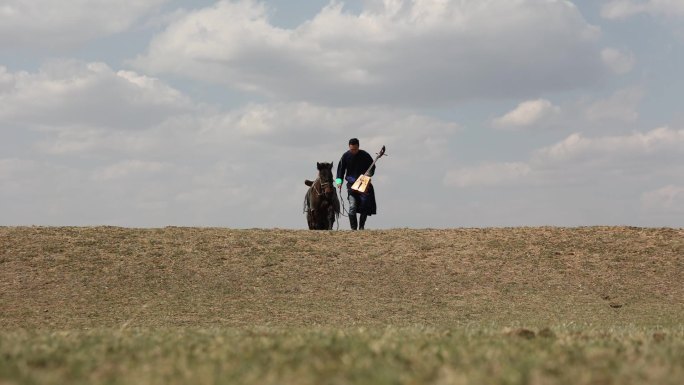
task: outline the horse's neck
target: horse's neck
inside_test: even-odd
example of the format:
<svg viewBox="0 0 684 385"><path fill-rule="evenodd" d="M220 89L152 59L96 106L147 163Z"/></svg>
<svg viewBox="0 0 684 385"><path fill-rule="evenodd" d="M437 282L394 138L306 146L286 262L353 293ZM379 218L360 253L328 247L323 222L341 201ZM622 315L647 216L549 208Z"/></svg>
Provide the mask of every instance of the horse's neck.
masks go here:
<svg viewBox="0 0 684 385"><path fill-rule="evenodd" d="M322 180L320 176L320 174L314 181L311 186L310 189L320 193L320 192L322 189Z"/></svg>
<svg viewBox="0 0 684 385"><path fill-rule="evenodd" d="M326 193L323 188L323 184L322 179L320 173L315 180L310 188L310 190L314 190L319 195L326 195ZM332 182L332 178L330 178L330 182L327 182L327 184L331 184Z"/></svg>

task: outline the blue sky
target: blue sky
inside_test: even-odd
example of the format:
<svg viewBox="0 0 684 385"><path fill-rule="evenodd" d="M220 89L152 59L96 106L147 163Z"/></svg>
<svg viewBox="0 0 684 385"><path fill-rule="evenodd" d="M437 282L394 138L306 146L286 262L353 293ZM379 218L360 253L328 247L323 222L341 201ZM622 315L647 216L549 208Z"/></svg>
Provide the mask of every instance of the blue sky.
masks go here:
<svg viewBox="0 0 684 385"><path fill-rule="evenodd" d="M447 1L443 0L267 1L245 0L203 1L165 0L132 1L76 0L61 2L4 0L0 10L0 225L222 226L240 228L306 228L301 204L306 190L302 180L314 178L316 161L338 161L350 137L359 137L362 147L372 154L385 144L389 157L381 159L374 181L378 197L378 215L369 219L368 228L493 226L588 225L682 226L684 215L684 80L684 0L614 0L592 1L531 0Z"/></svg>

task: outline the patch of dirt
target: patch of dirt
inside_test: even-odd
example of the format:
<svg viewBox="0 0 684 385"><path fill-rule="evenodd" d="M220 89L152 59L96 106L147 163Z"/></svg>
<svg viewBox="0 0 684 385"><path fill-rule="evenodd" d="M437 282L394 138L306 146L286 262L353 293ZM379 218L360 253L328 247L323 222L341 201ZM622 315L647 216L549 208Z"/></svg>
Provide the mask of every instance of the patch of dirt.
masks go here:
<svg viewBox="0 0 684 385"><path fill-rule="evenodd" d="M527 329L523 328L520 328L511 330L505 332L505 334L509 336L520 337L526 339L532 339L536 337L536 333L534 331Z"/></svg>

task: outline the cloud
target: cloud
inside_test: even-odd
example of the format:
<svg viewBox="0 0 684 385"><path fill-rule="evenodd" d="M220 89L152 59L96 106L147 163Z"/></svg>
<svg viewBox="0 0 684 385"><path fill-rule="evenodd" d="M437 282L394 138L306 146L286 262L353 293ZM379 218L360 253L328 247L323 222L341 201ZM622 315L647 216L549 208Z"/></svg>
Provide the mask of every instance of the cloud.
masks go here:
<svg viewBox="0 0 684 385"><path fill-rule="evenodd" d="M661 188L643 193L642 198L642 203L645 208L673 212L684 213L684 186L668 185Z"/></svg>
<svg viewBox="0 0 684 385"><path fill-rule="evenodd" d="M585 114L587 119L592 122L610 121L629 122L634 122L639 118L638 108L644 96L643 90L639 87L632 87L619 90L606 99L596 101L587 107Z"/></svg>
<svg viewBox="0 0 684 385"><path fill-rule="evenodd" d="M684 158L684 130L677 130L666 127L662 127L645 132L637 132L627 135L596 137L586 137L579 133L575 133L554 144L535 150L526 162L486 162L480 165L456 168L447 172L443 180L446 185L462 187L491 186L505 184L523 184L532 183L537 184L572 183L584 180L590 180L602 176L646 176L655 172L672 177L679 172L678 166Z"/></svg>
<svg viewBox="0 0 684 385"><path fill-rule="evenodd" d="M487 161L474 165L456 167L444 172L443 183L455 198L458 209L451 211L454 217L465 217L479 225L518 226L522 223L529 225L555 225L572 226L604 224L608 225L681 226L681 213L684 208L684 191L681 186L684 169L684 131L664 127L647 131L621 135L588 137L577 132L556 143L533 150L524 161L491 162Z"/></svg>
<svg viewBox="0 0 684 385"><path fill-rule="evenodd" d="M23 72L9 73L0 68L0 119L6 124L24 124L36 127L74 127L132 129L140 129L163 121L167 115L190 110L192 106L191 102L178 91L156 79L128 71L115 71L103 63L86 63L74 61L52 61L34 73ZM12 86L2 87L3 82Z"/></svg>
<svg viewBox="0 0 684 385"><path fill-rule="evenodd" d="M523 128L549 122L560 114L560 107L554 105L549 101L545 99L538 99L536 100L526 101L521 103L513 110L501 117L494 119L493 123L494 127L504 129L512 129Z"/></svg>
<svg viewBox="0 0 684 385"><path fill-rule="evenodd" d="M457 124L398 109L379 107L324 107L304 102L290 103L251 104L216 117L221 123L214 126L216 134L225 134L291 148L304 145L313 146L323 145L330 142L330 138L336 137L346 144L347 136L368 136L381 138L390 144L411 143L419 145L433 142L449 137L460 130Z"/></svg>
<svg viewBox="0 0 684 385"><path fill-rule="evenodd" d="M464 167L451 170L447 173L443 180L446 185L459 187L486 186L500 185L508 182L515 181L530 174L531 168L527 163L515 162L513 163L487 163L473 167Z"/></svg>
<svg viewBox="0 0 684 385"><path fill-rule="evenodd" d="M538 128L550 128L559 129L563 127L575 127L579 126L600 131L618 130L624 132L626 124L632 124L638 121L641 103L645 95L642 86L634 86L617 90L606 98L591 98L584 96L576 100L557 105L546 99L529 100L520 103L512 110L503 115L492 120L491 124L494 128L513 131L520 131Z"/></svg>
<svg viewBox="0 0 684 385"><path fill-rule="evenodd" d="M30 160L25 160L17 158L8 158L4 159L0 159L0 181L4 182L0 185L4 190L12 188L14 183L15 187L19 178L20 179L22 175L30 171L34 166L35 162Z"/></svg>
<svg viewBox="0 0 684 385"><path fill-rule="evenodd" d="M648 3L636 3L629 0L615 0L603 5L601 13L602 17L609 19L622 19L627 18L639 13L646 12L648 9Z"/></svg>
<svg viewBox="0 0 684 385"><path fill-rule="evenodd" d="M0 201L4 224L101 224L160 226L172 224L247 227L270 225L291 226L293 216L299 215L305 187L302 180L315 176L316 161L338 161L350 136L361 137L362 147L372 154L385 144L393 162L382 163L383 172L375 179L387 185L400 184L413 173L422 176L436 173L436 162L448 156L449 146L461 128L455 123L397 108L377 107L326 107L304 102L250 103L233 109L199 104L161 80L133 72L117 70L101 63L51 62L35 72L0 72L0 79L8 85L0 90L0 147Z"/></svg>
<svg viewBox="0 0 684 385"><path fill-rule="evenodd" d="M70 0L61 2L57 5L53 0L4 0L0 6L0 47L52 49L77 45L93 39L118 33L126 30L138 19L152 11L168 0L121 0L117 1L101 0Z"/></svg>
<svg viewBox="0 0 684 385"><path fill-rule="evenodd" d="M626 160L636 161L645 158L656 158L670 154L681 156L684 152L684 130L677 130L666 127L662 127L645 132L636 132L629 135L588 138L578 133L573 134L555 144L536 151L534 159L535 163L541 165L546 165L552 162L571 162L576 165L585 162L595 164L599 162L620 166Z"/></svg>
<svg viewBox="0 0 684 385"><path fill-rule="evenodd" d="M23 206L3 209L3 223L20 224L105 224L147 226L163 226L171 224L239 227L292 226L292 219L301 215L301 203L306 189L302 182L315 176L317 161L338 161L350 136L361 137L362 147L372 154L385 144L393 162L381 162L382 171L373 179L385 186L400 185L409 177L429 175L437 159L444 159L449 144L459 130L455 124L394 109L372 108L327 108L301 103L289 104L251 104L235 110L223 111L198 111L169 118L154 126L138 130L77 127L56 127L31 132L32 140L18 152L20 157L0 160L0 202L15 202L32 198ZM32 162L29 168L22 157L46 160ZM6 138L0 131L0 142Z"/></svg>
<svg viewBox="0 0 684 385"><path fill-rule="evenodd" d="M222 0L210 7L191 12L171 24L150 43L147 53L136 58L131 63L145 72L174 74L215 83L284 100L307 100L330 104L430 104L483 97L524 97L544 91L565 90L592 84L604 74L598 42L599 29L587 23L572 2L556 0L540 2L531 0L482 2L476 1L449 2L428 0L369 1L359 15L346 12L341 3L331 3L310 20L290 29L276 27L269 21L267 5L250 0L230 1Z"/></svg>
<svg viewBox="0 0 684 385"><path fill-rule="evenodd" d="M10 73L0 67L0 79L12 85L0 90L0 120L5 126L22 128L44 133L34 134L33 148L44 154L100 157L109 154L135 159L141 154L162 154L170 157L172 153L191 152L188 146L207 146L217 150L240 146L235 152L243 156L247 148L285 151L308 148L326 149L338 157L339 142L345 144L350 136L363 137L370 148L386 145L392 150L413 154L413 148L425 148L424 153L415 156L425 160L444 155L451 138L459 129L457 124L398 109L378 107L350 107L330 108L303 102L293 103L251 103L231 110L196 104L185 95L160 80L128 71L115 70L102 63L88 63L69 61L50 62L35 73L22 72ZM401 162L415 159L411 155L397 160Z"/></svg>
<svg viewBox="0 0 684 385"><path fill-rule="evenodd" d="M10 73L8 71L6 67L2 66L0 66L0 92L5 92L14 86L14 76Z"/></svg>
<svg viewBox="0 0 684 385"><path fill-rule="evenodd" d="M615 74L624 74L628 73L632 70L634 66L635 60L633 53L629 52L625 52L612 48L607 48L601 51L601 57L605 65L612 70Z"/></svg>
<svg viewBox="0 0 684 385"><path fill-rule="evenodd" d="M96 170L92 177L96 181L101 181L128 178L134 175L146 176L163 171L171 165L168 163L151 161L131 160L125 160Z"/></svg>
<svg viewBox="0 0 684 385"><path fill-rule="evenodd" d="M641 13L645 13L658 16L675 17L679 17L684 16L684 2L677 0L650 0L644 1L622 0L614 0L603 5L601 12L602 17L609 19L625 19Z"/></svg>
<svg viewBox="0 0 684 385"><path fill-rule="evenodd" d="M39 148L52 154L86 153L123 148L130 152L149 151L161 146L158 138L203 144L227 143L239 141L294 148L302 146L317 146L329 143L332 136L342 142L346 141L348 135L376 137L391 144L409 143L430 145L432 156L439 156L439 149L446 147L448 137L459 131L456 124L399 109L379 107L348 107L330 108L304 102L290 103L252 103L230 110L200 105L161 80L129 71L115 70L102 63L88 63L73 61L53 61L34 73L24 72L10 73L0 66L0 81L9 85L0 89L0 120L4 124L51 132L49 140L41 142Z"/></svg>

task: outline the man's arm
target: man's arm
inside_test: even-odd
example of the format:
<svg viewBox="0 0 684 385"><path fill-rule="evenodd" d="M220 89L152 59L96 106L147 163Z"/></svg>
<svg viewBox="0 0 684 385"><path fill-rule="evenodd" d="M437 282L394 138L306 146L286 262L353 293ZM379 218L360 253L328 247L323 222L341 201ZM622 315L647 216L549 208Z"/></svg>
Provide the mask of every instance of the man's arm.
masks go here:
<svg viewBox="0 0 684 385"><path fill-rule="evenodd" d="M340 187L342 184L344 179L346 168L346 159L345 154L343 154L338 164L336 176L336 182Z"/></svg>

